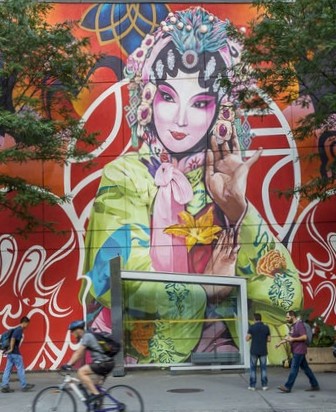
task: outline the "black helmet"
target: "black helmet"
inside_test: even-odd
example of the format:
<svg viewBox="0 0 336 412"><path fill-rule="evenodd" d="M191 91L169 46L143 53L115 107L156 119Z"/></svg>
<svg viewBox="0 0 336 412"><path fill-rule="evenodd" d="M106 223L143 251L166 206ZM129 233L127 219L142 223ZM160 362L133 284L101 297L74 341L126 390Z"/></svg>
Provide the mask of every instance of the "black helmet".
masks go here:
<svg viewBox="0 0 336 412"><path fill-rule="evenodd" d="M83 320L77 320L72 322L71 322L68 328L71 332L72 331L76 329L85 329L85 321Z"/></svg>

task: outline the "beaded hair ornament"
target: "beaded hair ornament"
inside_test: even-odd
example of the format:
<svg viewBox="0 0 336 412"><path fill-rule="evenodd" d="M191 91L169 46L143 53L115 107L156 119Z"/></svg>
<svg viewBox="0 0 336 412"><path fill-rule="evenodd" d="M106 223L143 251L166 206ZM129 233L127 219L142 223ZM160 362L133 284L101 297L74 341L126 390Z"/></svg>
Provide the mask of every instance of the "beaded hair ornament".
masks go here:
<svg viewBox="0 0 336 412"><path fill-rule="evenodd" d="M164 68L163 63L160 59L156 61L160 51L170 42L181 56L182 64L186 70L191 70L198 64L199 60L205 52L212 53L219 53L224 62L223 67L216 67L216 61L214 57L210 58L204 70L204 80L217 76L212 86L213 90L217 95L219 105L218 118L214 125L212 132L215 136L219 144L231 139L233 123L236 125L238 134L241 132L240 123L236 121L235 104L227 99L225 88L220 86L221 72L226 68L226 74L232 81L235 73L231 69L239 60L241 52L240 45L228 38L227 29L229 21L222 21L201 7L197 7L174 13L169 13L166 19L162 21L159 28L151 35L146 36L139 47L129 56L125 70L125 74L129 81L129 104L126 108L126 118L131 129L132 145L137 147L139 138L143 138L152 119L152 105L156 89L156 80L162 77ZM168 66L171 71L176 64L174 50L168 50L167 61Z"/></svg>

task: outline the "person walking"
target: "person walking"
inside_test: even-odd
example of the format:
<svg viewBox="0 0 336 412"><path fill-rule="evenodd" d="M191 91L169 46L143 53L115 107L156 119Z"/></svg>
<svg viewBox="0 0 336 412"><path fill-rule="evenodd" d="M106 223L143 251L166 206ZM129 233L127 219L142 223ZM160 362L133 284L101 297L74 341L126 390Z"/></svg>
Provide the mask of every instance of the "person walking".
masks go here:
<svg viewBox="0 0 336 412"><path fill-rule="evenodd" d="M305 390L308 391L320 391L320 386L313 372L309 366L306 358L307 348L307 339L306 330L303 322L297 318L296 312L292 311L287 312L286 317L287 322L290 326L289 335L277 344L276 348L283 344L289 343L291 347L292 357L290 372L286 383L279 386L279 390L284 393L290 393L293 387L300 368L302 369L308 378L311 386Z"/></svg>
<svg viewBox="0 0 336 412"><path fill-rule="evenodd" d="M10 388L9 384L11 373L15 365L17 372L18 376L21 386L23 392L26 392L32 389L35 385L26 383L24 363L23 365L23 358L20 352L20 344L22 340L23 336L23 332L29 324L30 320L28 317L25 316L20 319L20 325L14 329L10 340L10 344L9 348L6 352L7 358L6 366L3 375L2 379L1 392L6 393L14 392L14 389Z"/></svg>
<svg viewBox="0 0 336 412"><path fill-rule="evenodd" d="M254 391L256 387L257 377L257 367L258 359L260 364L261 378L262 390L268 390L267 363L267 343L271 341L270 329L267 325L262 322L262 318L260 313L254 313L254 319L255 323L249 326L248 332L246 336L246 340L247 342L251 340L250 355L250 384L248 389Z"/></svg>

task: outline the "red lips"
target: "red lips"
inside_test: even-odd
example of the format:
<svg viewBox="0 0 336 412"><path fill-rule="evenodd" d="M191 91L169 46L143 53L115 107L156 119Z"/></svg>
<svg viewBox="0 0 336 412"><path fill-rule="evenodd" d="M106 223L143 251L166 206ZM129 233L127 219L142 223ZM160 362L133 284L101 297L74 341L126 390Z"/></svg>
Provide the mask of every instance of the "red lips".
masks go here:
<svg viewBox="0 0 336 412"><path fill-rule="evenodd" d="M187 135L187 134L180 132L174 131L170 131L170 132L172 136L175 140L183 140Z"/></svg>

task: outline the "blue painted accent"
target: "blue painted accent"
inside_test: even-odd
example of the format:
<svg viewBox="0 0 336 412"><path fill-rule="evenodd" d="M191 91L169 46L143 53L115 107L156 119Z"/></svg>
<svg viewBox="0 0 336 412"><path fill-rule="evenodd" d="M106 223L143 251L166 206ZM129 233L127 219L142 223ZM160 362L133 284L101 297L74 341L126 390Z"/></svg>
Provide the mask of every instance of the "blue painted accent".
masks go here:
<svg viewBox="0 0 336 412"><path fill-rule="evenodd" d="M131 54L141 43L146 34L151 33L158 27L161 21L165 19L169 11L169 7L164 4L154 4L143 4L139 5L138 14L135 14L134 5L122 4L112 4L96 5L90 9L83 17L81 24L82 27L95 31L102 41L106 42L116 40L128 54ZM113 34L116 32L118 33L117 37ZM131 26L131 30L128 31ZM127 31L128 33L124 36Z"/></svg>
<svg viewBox="0 0 336 412"><path fill-rule="evenodd" d="M131 225L128 224L121 227L117 230L106 240L97 253L93 267L86 275L91 279L96 297L101 296L109 290L110 284L110 276L109 261L115 257L120 256L124 265L126 264L130 256L132 240L138 240L138 245L145 248L149 246L149 242L139 238L135 237L132 239L130 238L131 230ZM149 235L149 228L143 225L135 225L139 227Z"/></svg>

